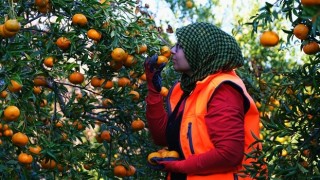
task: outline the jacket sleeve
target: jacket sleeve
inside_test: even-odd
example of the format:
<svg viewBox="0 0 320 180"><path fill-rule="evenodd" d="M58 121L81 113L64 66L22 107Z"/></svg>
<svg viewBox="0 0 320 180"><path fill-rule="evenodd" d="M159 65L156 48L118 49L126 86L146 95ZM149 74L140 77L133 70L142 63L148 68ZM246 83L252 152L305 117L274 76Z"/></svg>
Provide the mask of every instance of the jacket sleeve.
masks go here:
<svg viewBox="0 0 320 180"><path fill-rule="evenodd" d="M166 134L165 136L167 122L168 118L167 113L164 107L163 99L162 95L158 92L151 90L149 90L146 99L146 116L148 128L150 130L151 136L155 144L162 146L166 146Z"/></svg>
<svg viewBox="0 0 320 180"><path fill-rule="evenodd" d="M237 90L230 85L224 83L216 89L208 105L208 111L205 118L210 138L215 147L214 149L202 154L192 156L185 160L184 166L182 172L189 174L204 174L221 173L236 170L241 163L244 156L244 104L243 95Z"/></svg>

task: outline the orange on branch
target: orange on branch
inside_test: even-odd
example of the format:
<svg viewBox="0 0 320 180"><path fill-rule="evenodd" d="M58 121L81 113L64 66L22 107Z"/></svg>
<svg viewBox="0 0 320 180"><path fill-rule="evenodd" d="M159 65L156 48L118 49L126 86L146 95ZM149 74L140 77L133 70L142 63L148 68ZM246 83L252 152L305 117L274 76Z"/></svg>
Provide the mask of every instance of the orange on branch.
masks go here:
<svg viewBox="0 0 320 180"><path fill-rule="evenodd" d="M107 98L102 101L102 105L105 107L107 107L114 102L110 99L108 98Z"/></svg>
<svg viewBox="0 0 320 180"><path fill-rule="evenodd" d="M88 38L89 38L96 41L100 41L100 40L102 36L102 34L98 31L94 29L91 29L87 31L87 34Z"/></svg>
<svg viewBox="0 0 320 180"><path fill-rule="evenodd" d="M125 59L123 63L125 65L123 66L130 67L136 63L137 62L134 57L133 55L128 55L126 59Z"/></svg>
<svg viewBox="0 0 320 180"><path fill-rule="evenodd" d="M29 139L28 136L23 133L19 132L18 132L14 134L13 133L12 140L11 138L13 144L19 146L24 146L28 143Z"/></svg>
<svg viewBox="0 0 320 180"><path fill-rule="evenodd" d="M83 165L84 169L89 170L92 168L93 164L85 164Z"/></svg>
<svg viewBox="0 0 320 180"><path fill-rule="evenodd" d="M112 80L103 80L102 85L103 85L102 88L105 89L111 89L112 88L114 84Z"/></svg>
<svg viewBox="0 0 320 180"><path fill-rule="evenodd" d="M41 101L40 99L40 107L45 107L47 104L47 100L46 99L42 99Z"/></svg>
<svg viewBox="0 0 320 180"><path fill-rule="evenodd" d="M139 78L140 80L145 81L147 80L146 75L144 72Z"/></svg>
<svg viewBox="0 0 320 180"><path fill-rule="evenodd" d="M146 52L147 52L148 47L147 46L146 44L144 44L140 45L140 46L135 49L137 50L135 50L137 54L142 54Z"/></svg>
<svg viewBox="0 0 320 180"><path fill-rule="evenodd" d="M6 108L3 113L5 119L10 121L14 121L18 119L20 115L20 111L18 107L14 106L10 106L6 107Z"/></svg>
<svg viewBox="0 0 320 180"><path fill-rule="evenodd" d="M307 39L309 31L309 29L306 25L302 24L297 24L299 25L296 25L293 31L293 34L299 39L303 40Z"/></svg>
<svg viewBox="0 0 320 180"><path fill-rule="evenodd" d="M33 93L36 94L40 94L42 92L42 88L39 86L34 86L33 89Z"/></svg>
<svg viewBox="0 0 320 180"><path fill-rule="evenodd" d="M139 92L132 90L128 93L131 95L132 95L132 100L139 100L140 96Z"/></svg>
<svg viewBox="0 0 320 180"><path fill-rule="evenodd" d="M71 83L76 84L82 84L80 83L84 82L84 75L81 73L77 71L72 73L71 73L68 78Z"/></svg>
<svg viewBox="0 0 320 180"><path fill-rule="evenodd" d="M18 162L22 163L23 164L31 164L33 160L33 159L32 155L30 155L26 153L20 153L18 156Z"/></svg>
<svg viewBox="0 0 320 180"><path fill-rule="evenodd" d="M77 120L73 122L73 125L76 129L81 130L85 128L81 122Z"/></svg>
<svg viewBox="0 0 320 180"><path fill-rule="evenodd" d="M304 53L310 55L311 55L315 54L320 51L319 44L317 42L313 41L312 41L308 43L303 46L303 48L302 48Z"/></svg>
<svg viewBox="0 0 320 180"><path fill-rule="evenodd" d="M132 120L131 127L134 132L135 131L139 131L145 128L145 123L139 118L137 119L133 121Z"/></svg>
<svg viewBox="0 0 320 180"><path fill-rule="evenodd" d="M126 176L133 176L135 174L136 170L136 168L134 166L130 165L129 164L129 168L126 173Z"/></svg>
<svg viewBox="0 0 320 180"><path fill-rule="evenodd" d="M41 160L40 163L42 168L45 169L54 169L56 166L56 161L52 159L45 158Z"/></svg>
<svg viewBox="0 0 320 180"><path fill-rule="evenodd" d="M10 84L8 86L9 91L12 92L17 92L21 90L22 89L22 85L18 82L14 80L10 80Z"/></svg>
<svg viewBox="0 0 320 180"><path fill-rule="evenodd" d="M46 86L47 85L46 78L45 76L39 75L35 77L33 81L35 86Z"/></svg>
<svg viewBox="0 0 320 180"><path fill-rule="evenodd" d="M43 62L45 66L49 67L53 67L55 59L53 58L55 57L47 57L43 60L45 61Z"/></svg>
<svg viewBox="0 0 320 180"><path fill-rule="evenodd" d="M125 166L121 165L116 165L118 166L115 166L113 171L115 176L120 177L125 177L127 173L127 168L126 170Z"/></svg>
<svg viewBox="0 0 320 180"><path fill-rule="evenodd" d="M56 40L56 44L60 49L65 50L69 48L71 44L71 42L68 38L64 37L60 37Z"/></svg>
<svg viewBox="0 0 320 180"><path fill-rule="evenodd" d="M306 157L309 157L310 155L310 150L308 149L304 149L306 150L303 150L302 154Z"/></svg>
<svg viewBox="0 0 320 180"><path fill-rule="evenodd" d="M55 127L59 128L62 127L63 127L63 123L60 121L58 121L55 125Z"/></svg>
<svg viewBox="0 0 320 180"><path fill-rule="evenodd" d="M124 87L130 84L130 79L126 77L122 77L118 78L118 86L120 87Z"/></svg>
<svg viewBox="0 0 320 180"><path fill-rule="evenodd" d="M260 44L265 47L269 47L276 46L279 42L279 37L277 33L272 31L265 31L265 33L264 31L260 37Z"/></svg>
<svg viewBox="0 0 320 180"><path fill-rule="evenodd" d="M111 136L110 131L106 130L103 130L100 135L100 137L101 139L106 141L109 142L111 141Z"/></svg>
<svg viewBox="0 0 320 180"><path fill-rule="evenodd" d="M12 129L6 129L5 131L4 129L3 135L7 137L8 137L13 135L13 133Z"/></svg>
<svg viewBox="0 0 320 180"><path fill-rule="evenodd" d="M80 13L73 15L72 19L72 23L76 24L80 26L84 26L86 25L88 21L85 15Z"/></svg>
<svg viewBox="0 0 320 180"><path fill-rule="evenodd" d="M39 155L42 149L39 145L35 145L37 146L30 146L28 149L30 150L28 151L34 154Z"/></svg>
<svg viewBox="0 0 320 180"><path fill-rule="evenodd" d="M5 90L0 92L0 97L2 98L6 98L8 94L9 93Z"/></svg>
<svg viewBox="0 0 320 180"><path fill-rule="evenodd" d="M103 82L101 78L95 76L91 78L91 82L90 82L93 87L100 87L101 86Z"/></svg>
<svg viewBox="0 0 320 180"><path fill-rule="evenodd" d="M160 50L161 55L167 57L168 59L171 55L171 49L167 46L162 46Z"/></svg>
<svg viewBox="0 0 320 180"><path fill-rule="evenodd" d="M111 54L112 59L117 62L121 62L125 60L127 58L128 54L121 48L117 48L113 49L113 50Z"/></svg>

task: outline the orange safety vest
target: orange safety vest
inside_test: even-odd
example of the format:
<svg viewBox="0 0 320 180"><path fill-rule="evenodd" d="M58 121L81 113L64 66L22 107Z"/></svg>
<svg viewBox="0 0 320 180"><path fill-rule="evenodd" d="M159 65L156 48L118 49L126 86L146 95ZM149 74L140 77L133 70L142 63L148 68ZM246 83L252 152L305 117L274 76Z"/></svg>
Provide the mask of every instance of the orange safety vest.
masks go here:
<svg viewBox="0 0 320 180"><path fill-rule="evenodd" d="M211 75L201 81L198 81L195 88L186 100L181 123L180 130L180 142L182 151L186 159L191 155L203 153L215 148L213 143L211 141L209 136L204 118L207 112L207 104L216 88L222 83L227 81L239 86L242 90L244 95L250 101L250 106L244 117L245 145L244 153L248 153L253 149L248 147L256 140L252 135L252 132L257 137L259 137L260 130L259 129L259 113L253 100L248 93L242 80L238 77L234 71L226 73L219 73ZM243 168L240 164L237 171L220 174L200 175L187 175L187 180L202 180L206 179L211 180L228 180L235 179L234 174ZM171 112L177 104L183 92L180 87L180 83L178 83L173 87L172 87L168 95L169 104L169 112ZM249 164L251 160L246 161L244 156L243 164ZM238 179L251 179L250 177L242 178L238 175ZM170 179L170 174L167 178Z"/></svg>

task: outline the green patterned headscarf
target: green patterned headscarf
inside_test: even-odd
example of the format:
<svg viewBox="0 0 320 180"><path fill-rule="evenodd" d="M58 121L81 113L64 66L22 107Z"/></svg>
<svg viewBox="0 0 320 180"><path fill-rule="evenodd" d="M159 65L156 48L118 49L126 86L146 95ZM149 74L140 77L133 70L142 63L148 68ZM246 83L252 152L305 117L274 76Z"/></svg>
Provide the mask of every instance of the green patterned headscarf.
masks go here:
<svg viewBox="0 0 320 180"><path fill-rule="evenodd" d="M193 73L191 77L186 74L182 74L181 81L181 87L184 92L189 93L195 88L196 82L202 80L209 75L215 73L219 71L229 71L238 67L242 66L244 62L242 54L239 46L234 38L230 35L223 31L217 27L209 23L194 23L177 29L176 34L178 42L182 47L186 58L190 66Z"/></svg>

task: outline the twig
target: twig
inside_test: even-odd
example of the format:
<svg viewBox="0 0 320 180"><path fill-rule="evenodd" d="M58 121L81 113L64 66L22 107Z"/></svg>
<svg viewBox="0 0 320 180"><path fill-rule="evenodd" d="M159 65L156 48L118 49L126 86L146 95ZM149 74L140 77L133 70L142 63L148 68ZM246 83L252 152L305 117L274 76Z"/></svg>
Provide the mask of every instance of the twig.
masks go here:
<svg viewBox="0 0 320 180"><path fill-rule="evenodd" d="M164 43L168 46L171 47L171 44L165 40L165 39L160 36L160 34L157 34L158 38Z"/></svg>
<svg viewBox="0 0 320 180"><path fill-rule="evenodd" d="M80 89L84 89L82 90L88 91L92 93L97 95L101 95L101 94L85 88L84 87L71 84L62 82L58 82L58 80L56 83L64 85L66 85L79 88Z"/></svg>

